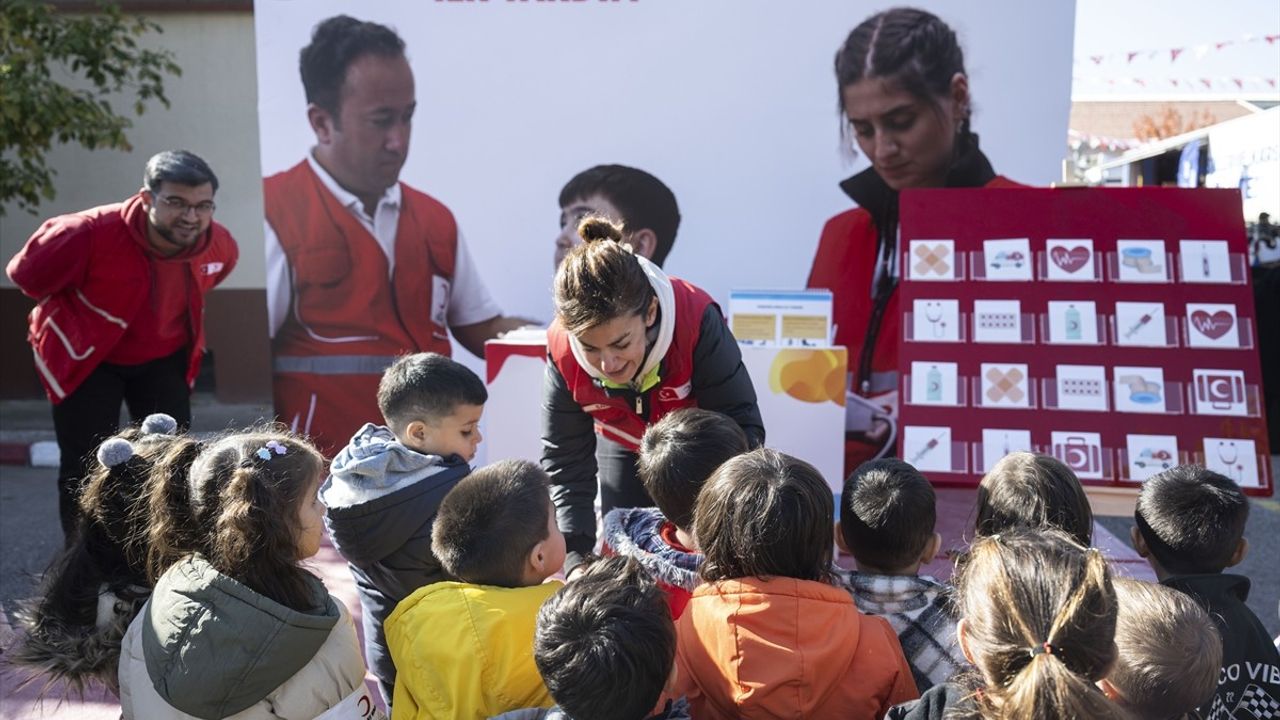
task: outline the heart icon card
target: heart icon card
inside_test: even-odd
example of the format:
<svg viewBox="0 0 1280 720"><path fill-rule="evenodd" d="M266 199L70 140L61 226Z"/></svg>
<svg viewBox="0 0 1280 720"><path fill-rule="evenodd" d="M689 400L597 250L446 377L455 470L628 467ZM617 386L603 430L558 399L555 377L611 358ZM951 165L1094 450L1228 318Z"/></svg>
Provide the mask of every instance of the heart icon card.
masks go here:
<svg viewBox="0 0 1280 720"><path fill-rule="evenodd" d="M959 302L953 299L918 299L913 300L912 340L918 342L960 342Z"/></svg>
<svg viewBox="0 0 1280 720"><path fill-rule="evenodd" d="M984 407L1003 408L1031 408L1030 383L1027 364L985 363L981 365L979 383L980 393L978 404Z"/></svg>
<svg viewBox="0 0 1280 720"><path fill-rule="evenodd" d="M1020 429L998 429L984 428L982 432L982 451L983 473L989 472L1002 458L1013 452L1024 451L1029 452L1033 450L1031 442L1031 435L1029 431Z"/></svg>
<svg viewBox="0 0 1280 720"><path fill-rule="evenodd" d="M1186 307L1188 342L1189 347L1206 348L1240 348L1238 322L1235 305L1223 304L1188 303Z"/></svg>
<svg viewBox="0 0 1280 720"><path fill-rule="evenodd" d="M958 405L957 363L952 362L915 361L911 365L911 388L910 403L915 404L953 406Z"/></svg>
<svg viewBox="0 0 1280 720"><path fill-rule="evenodd" d="M983 269L986 280L1032 281L1033 275L1029 239L1015 239L985 240L983 244Z"/></svg>
<svg viewBox="0 0 1280 720"><path fill-rule="evenodd" d="M910 279L918 281L951 281L957 279L957 264L954 240L913 240L909 242L908 255L908 269Z"/></svg>
<svg viewBox="0 0 1280 720"><path fill-rule="evenodd" d="M1120 412L1161 413L1166 412L1166 400L1163 367L1130 367L1118 366L1113 368L1115 409Z"/></svg>
<svg viewBox="0 0 1280 720"><path fill-rule="evenodd" d="M1176 436L1158 435L1126 435L1126 444L1129 479L1135 481L1145 480L1178 464L1179 460Z"/></svg>
<svg viewBox="0 0 1280 720"><path fill-rule="evenodd" d="M1209 437L1203 438L1204 464L1207 469L1220 473L1243 487L1261 487L1261 480L1259 474L1256 444L1253 440Z"/></svg>
<svg viewBox="0 0 1280 720"><path fill-rule="evenodd" d="M1181 276L1181 281L1185 283L1231 283L1232 279L1228 243L1222 240L1182 240L1179 244L1179 253Z"/></svg>
<svg viewBox="0 0 1280 720"><path fill-rule="evenodd" d="M1117 240L1117 281L1124 282L1159 283L1168 282L1167 259L1165 253L1165 243L1160 240Z"/></svg>
<svg viewBox="0 0 1280 720"><path fill-rule="evenodd" d="M1092 239L1071 240L1049 239L1046 243L1045 279L1055 281L1096 281L1096 270Z"/></svg>
<svg viewBox="0 0 1280 720"><path fill-rule="evenodd" d="M1096 303L1092 301L1048 301L1047 306L1048 342L1054 344L1071 344L1094 345L1099 344Z"/></svg>

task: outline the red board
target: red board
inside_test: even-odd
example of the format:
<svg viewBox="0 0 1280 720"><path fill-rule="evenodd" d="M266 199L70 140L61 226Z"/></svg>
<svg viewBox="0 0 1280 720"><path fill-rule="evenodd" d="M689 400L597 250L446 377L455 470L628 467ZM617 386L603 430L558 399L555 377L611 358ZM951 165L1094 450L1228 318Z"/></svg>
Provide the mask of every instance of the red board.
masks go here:
<svg viewBox="0 0 1280 720"><path fill-rule="evenodd" d="M1252 495L1273 493L1240 194L1233 190L1154 188L908 190L901 196L901 299L899 454L942 485L975 485L993 458L1007 449L1029 449L1059 456L1090 484L1133 486L1167 466L1180 463L1204 464L1234 478Z"/></svg>

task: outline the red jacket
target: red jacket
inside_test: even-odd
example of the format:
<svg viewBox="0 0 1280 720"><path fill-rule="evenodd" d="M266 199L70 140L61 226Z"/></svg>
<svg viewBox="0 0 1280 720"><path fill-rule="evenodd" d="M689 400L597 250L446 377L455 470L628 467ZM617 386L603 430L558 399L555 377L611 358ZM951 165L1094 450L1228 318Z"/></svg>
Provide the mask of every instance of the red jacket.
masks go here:
<svg viewBox="0 0 1280 720"><path fill-rule="evenodd" d="M41 380L51 401L56 405L75 390L110 353L150 295L152 258L145 248L147 218L140 193L125 201L46 220L7 265L7 273L21 291L39 302L29 315L29 338ZM238 260L238 247L227 229L214 221L200 249L187 260L191 276L187 300L192 342L186 382L194 383L204 351L204 295L228 276Z"/></svg>
<svg viewBox="0 0 1280 720"><path fill-rule="evenodd" d="M394 271L389 272L388 259L374 236L331 194L304 159L292 168L264 180L266 218L277 235L292 274L291 311L273 340L275 412L296 430L308 434L327 453L344 445L365 422L381 422L375 394L382 372L400 354L418 352L452 353L446 323L448 288L454 274L458 232L452 213L438 201L401 183L402 200L396 238Z"/></svg>
<svg viewBox="0 0 1280 720"><path fill-rule="evenodd" d="M558 319L549 327L547 341L549 357L558 369L574 399L595 420L595 430L633 451L638 451L641 438L649 424L677 409L698 406L692 387L693 363L692 355L699 338L703 314L714 301L706 292L688 282L670 277L675 303L675 322L672 342L662 360L661 381L655 392L646 393L650 404L647 413L637 409L625 393L609 393L579 364L572 351L568 335ZM644 403L643 396L636 394L636 402Z"/></svg>

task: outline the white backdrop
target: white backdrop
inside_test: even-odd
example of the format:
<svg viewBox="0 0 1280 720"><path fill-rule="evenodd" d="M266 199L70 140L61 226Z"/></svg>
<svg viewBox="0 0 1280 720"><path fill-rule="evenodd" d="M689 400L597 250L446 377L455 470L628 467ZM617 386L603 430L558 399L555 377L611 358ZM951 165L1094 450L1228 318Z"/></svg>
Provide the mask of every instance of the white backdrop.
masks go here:
<svg viewBox="0 0 1280 720"><path fill-rule="evenodd" d="M445 202L455 213L491 291L507 312L550 320L553 238L558 233L558 191L573 174L598 163L626 163L654 173L674 190L684 219L666 269L699 284L724 303L731 288L803 287L824 220L851 205L836 183L866 164L841 150L832 64L835 51L855 24L890 3L841 0L634 0L630 2L502 2L259 0L255 3L262 168L264 177L295 164L312 146L297 58L317 22L339 12L390 25L403 36L416 78L418 103L411 148L400 178ZM1074 2L1030 3L1019 0L985 0L973 3L919 2L955 27L964 46L975 107L974 127L998 172L1029 184L1045 184L1060 177L1070 99Z"/></svg>

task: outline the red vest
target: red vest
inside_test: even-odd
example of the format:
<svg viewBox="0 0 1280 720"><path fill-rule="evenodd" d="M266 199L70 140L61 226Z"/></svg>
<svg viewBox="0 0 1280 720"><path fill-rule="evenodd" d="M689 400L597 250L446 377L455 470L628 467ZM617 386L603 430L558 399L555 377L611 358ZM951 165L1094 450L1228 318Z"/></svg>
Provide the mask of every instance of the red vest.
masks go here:
<svg viewBox="0 0 1280 720"><path fill-rule="evenodd" d="M671 282L674 295L674 331L671 345L661 362L659 383L648 391L649 411L647 420L638 414L632 400L624 394L611 397L578 362L571 349L568 334L557 319L549 328L547 341L549 357L561 374L575 401L594 419L596 432L634 451L638 451L640 441L648 425L676 409L698 406L692 385L693 365L692 353L699 339L703 314L714 301L705 291L685 281L672 277Z"/></svg>
<svg viewBox="0 0 1280 720"><path fill-rule="evenodd" d="M373 235L330 193L305 159L292 168L264 180L266 218L276 234L291 270L293 295L289 313L273 340L275 408L282 421L309 435L324 451L341 447L364 422L382 422L376 403L376 388L382 372L399 354L429 351L447 355L451 352L446 323L448 297L445 288L453 279L458 231L452 213L440 202L401 183L402 200L395 242L395 267L389 275L387 257Z"/></svg>

